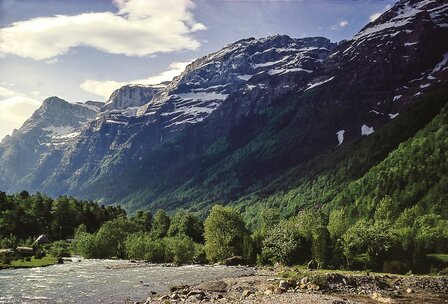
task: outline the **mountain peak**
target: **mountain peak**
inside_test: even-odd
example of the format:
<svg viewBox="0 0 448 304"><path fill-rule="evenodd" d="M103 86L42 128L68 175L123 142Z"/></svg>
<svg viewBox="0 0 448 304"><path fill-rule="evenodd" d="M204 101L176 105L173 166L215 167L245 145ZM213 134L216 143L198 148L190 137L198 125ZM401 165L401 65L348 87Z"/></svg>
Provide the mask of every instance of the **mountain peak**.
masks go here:
<svg viewBox="0 0 448 304"><path fill-rule="evenodd" d="M64 104L68 104L68 102L63 99L60 98L56 96L52 96L45 99L42 104L42 107L50 107Z"/></svg>

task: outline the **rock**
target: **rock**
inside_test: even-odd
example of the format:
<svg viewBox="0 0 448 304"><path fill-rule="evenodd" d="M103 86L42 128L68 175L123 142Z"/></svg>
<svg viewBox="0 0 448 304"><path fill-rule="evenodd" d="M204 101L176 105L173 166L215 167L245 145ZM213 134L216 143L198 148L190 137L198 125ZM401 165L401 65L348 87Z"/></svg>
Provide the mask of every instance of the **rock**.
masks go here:
<svg viewBox="0 0 448 304"><path fill-rule="evenodd" d="M320 290L320 286L316 284L310 283L307 285L307 289L312 291L316 291Z"/></svg>
<svg viewBox="0 0 448 304"><path fill-rule="evenodd" d="M187 298L188 298L192 296L196 296L201 295L203 297L205 297L205 295L204 291L200 290L193 290L189 292L188 291Z"/></svg>
<svg viewBox="0 0 448 304"><path fill-rule="evenodd" d="M307 265L308 269L313 270L317 269L319 265L320 264L316 261L318 260L312 259Z"/></svg>
<svg viewBox="0 0 448 304"><path fill-rule="evenodd" d="M409 288L405 291L408 293L413 293L413 290L410 288Z"/></svg>
<svg viewBox="0 0 448 304"><path fill-rule="evenodd" d="M274 294L282 294L286 292L286 290L284 288L278 287L274 289Z"/></svg>
<svg viewBox="0 0 448 304"><path fill-rule="evenodd" d="M247 289L243 291L242 295L244 298L248 297L248 296L253 294L254 293L250 290L247 290Z"/></svg>
<svg viewBox="0 0 448 304"><path fill-rule="evenodd" d="M371 297L372 299L377 301L381 303L394 303L394 301L390 298L383 296L375 292L371 295Z"/></svg>
<svg viewBox="0 0 448 304"><path fill-rule="evenodd" d="M172 292L180 290L188 289L189 287L189 285L174 285L176 286L171 286L170 289L171 293Z"/></svg>
<svg viewBox="0 0 448 304"><path fill-rule="evenodd" d="M178 294L176 293L173 294L169 297L173 300L178 300L180 298Z"/></svg>
<svg viewBox="0 0 448 304"><path fill-rule="evenodd" d="M309 281L308 277L305 277L300 280L300 284L302 284L306 285Z"/></svg>
<svg viewBox="0 0 448 304"><path fill-rule="evenodd" d="M244 265L246 264L246 260L241 256L235 256L228 258L224 260L224 265L229 266L233 266Z"/></svg>
<svg viewBox="0 0 448 304"><path fill-rule="evenodd" d="M295 288L297 285L297 280L293 279L288 279L287 282L291 288Z"/></svg>
<svg viewBox="0 0 448 304"><path fill-rule="evenodd" d="M197 289L205 291L214 292L227 292L228 284L221 280L220 281L206 282L201 284L197 286Z"/></svg>
<svg viewBox="0 0 448 304"><path fill-rule="evenodd" d="M282 288L287 289L285 290L289 289L289 283L283 280L282 279L279 283L279 287Z"/></svg>
<svg viewBox="0 0 448 304"><path fill-rule="evenodd" d="M167 295L164 295L160 297L159 296L158 301L163 301L168 300L171 298Z"/></svg>
<svg viewBox="0 0 448 304"><path fill-rule="evenodd" d="M269 296L273 294L273 290L269 289L268 288L265 292L264 290L264 295Z"/></svg>

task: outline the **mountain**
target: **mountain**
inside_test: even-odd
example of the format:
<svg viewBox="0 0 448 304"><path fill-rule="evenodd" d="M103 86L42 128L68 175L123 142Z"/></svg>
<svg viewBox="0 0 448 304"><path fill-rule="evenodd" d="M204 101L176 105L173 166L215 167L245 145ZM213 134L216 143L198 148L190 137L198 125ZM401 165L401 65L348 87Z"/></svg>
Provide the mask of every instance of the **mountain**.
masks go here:
<svg viewBox="0 0 448 304"><path fill-rule="evenodd" d="M211 204L218 202L239 204L243 208L252 208L241 203L245 201L252 204L268 199L275 192L296 188L296 181L287 178L293 171L315 162L316 157L328 153L333 157L363 137L373 135L400 118L417 99L446 85L448 56L448 2L433 0L401 0L376 20L365 26L353 39L335 44L324 38L296 39L280 35L260 39L250 38L233 43L188 65L183 73L168 83L155 86L127 85L115 91L105 105L69 104L72 114L63 114L65 110L50 112L45 103L21 128L0 144L0 188L11 192L26 189L43 191L53 195L68 194L122 204L130 210L149 207L171 209L184 207L202 211ZM59 126L70 126L70 134L59 133ZM83 116L77 112L81 108L91 111Z"/></svg>

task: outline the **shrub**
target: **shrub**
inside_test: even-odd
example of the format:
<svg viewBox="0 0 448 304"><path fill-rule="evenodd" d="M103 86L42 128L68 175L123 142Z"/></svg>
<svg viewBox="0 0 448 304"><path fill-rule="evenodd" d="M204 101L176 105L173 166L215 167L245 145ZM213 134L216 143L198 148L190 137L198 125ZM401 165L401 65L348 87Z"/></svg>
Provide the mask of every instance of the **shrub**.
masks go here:
<svg viewBox="0 0 448 304"><path fill-rule="evenodd" d="M50 254L56 257L69 257L70 255L69 248L69 244L66 242L62 240L54 242L50 245L49 250Z"/></svg>
<svg viewBox="0 0 448 304"><path fill-rule="evenodd" d="M0 253L0 264L4 264L9 265L11 263L12 259L10 255L6 253Z"/></svg>
<svg viewBox="0 0 448 304"><path fill-rule="evenodd" d="M37 248L35 253L34 256L35 259L43 259L41 258L45 257L46 253L45 252L42 248Z"/></svg>

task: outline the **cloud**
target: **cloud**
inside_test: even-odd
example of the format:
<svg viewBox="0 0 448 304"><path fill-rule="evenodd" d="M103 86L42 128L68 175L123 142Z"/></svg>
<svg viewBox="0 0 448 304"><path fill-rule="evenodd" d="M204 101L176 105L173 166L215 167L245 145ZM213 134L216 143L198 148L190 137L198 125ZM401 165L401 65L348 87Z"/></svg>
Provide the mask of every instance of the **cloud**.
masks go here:
<svg viewBox="0 0 448 304"><path fill-rule="evenodd" d="M342 20L338 22L338 23L331 26L330 29L334 31L342 29L348 26L349 24L350 23L346 20Z"/></svg>
<svg viewBox="0 0 448 304"><path fill-rule="evenodd" d="M17 94L15 92L11 90L0 86L0 100L6 98L11 97Z"/></svg>
<svg viewBox="0 0 448 304"><path fill-rule="evenodd" d="M370 22L373 22L374 21L382 15L383 13L391 8L391 5L386 5L388 6L385 6L383 11L381 12L376 12L370 15L369 18Z"/></svg>
<svg viewBox="0 0 448 304"><path fill-rule="evenodd" d="M160 73L160 74L143 79L136 80L124 82L119 82L111 80L102 81L94 80L86 80L82 83L80 87L85 91L103 97L106 101L114 91L124 85L129 84L158 84L164 81L169 81L180 74L190 62L174 62L169 65L169 69Z"/></svg>
<svg viewBox="0 0 448 304"><path fill-rule="evenodd" d="M23 96L19 95L6 98L2 95L0 97L0 140L7 135L12 133L13 129L18 129L33 113L41 104L41 103L33 99ZM4 88L0 87L0 91L3 91Z"/></svg>
<svg viewBox="0 0 448 304"><path fill-rule="evenodd" d="M0 55L12 54L37 60L45 60L52 64L51 59L66 53L71 49L80 46L87 46L108 53L132 56L145 56L157 53L163 53L184 50L195 50L201 45L192 35L193 32L206 29L205 25L196 22L191 11L194 5L192 0L165 0L161 1L149 0L117 0L113 3L118 9L118 13L104 12L85 13L73 16L63 15L58 15L50 17L40 17L13 23L9 26L0 29Z"/></svg>
<svg viewBox="0 0 448 304"><path fill-rule="evenodd" d="M346 27L349 23L349 22L345 20L341 20L343 21L340 21L338 25L339 25L340 28L342 28Z"/></svg>

